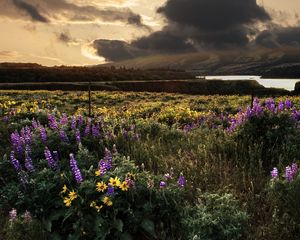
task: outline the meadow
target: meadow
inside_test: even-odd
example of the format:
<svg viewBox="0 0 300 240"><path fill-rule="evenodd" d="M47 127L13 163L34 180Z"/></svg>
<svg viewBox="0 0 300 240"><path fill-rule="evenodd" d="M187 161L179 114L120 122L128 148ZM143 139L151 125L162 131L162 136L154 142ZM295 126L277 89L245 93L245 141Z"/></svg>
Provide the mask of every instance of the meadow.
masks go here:
<svg viewBox="0 0 300 240"><path fill-rule="evenodd" d="M298 167L300 152L300 97L291 96L255 98L252 103L251 96L225 95L202 96L166 93L110 92L92 92L91 117L88 110L89 98L87 92L41 91L0 91L0 240L25 239L187 239L201 240L268 239L300 239L300 179Z"/></svg>

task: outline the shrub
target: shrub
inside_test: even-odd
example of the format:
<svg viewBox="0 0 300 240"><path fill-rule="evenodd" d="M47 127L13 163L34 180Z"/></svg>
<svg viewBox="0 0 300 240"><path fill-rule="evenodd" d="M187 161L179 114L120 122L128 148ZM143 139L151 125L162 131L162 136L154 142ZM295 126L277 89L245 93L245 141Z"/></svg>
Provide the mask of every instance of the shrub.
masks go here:
<svg viewBox="0 0 300 240"><path fill-rule="evenodd" d="M232 194L226 193L206 193L201 195L200 195L198 204L192 208L188 209L186 217L183 221L184 226L187 233L187 239L202 240L231 240L240 239L244 232L247 221L247 214L241 210L238 203L235 199Z"/></svg>

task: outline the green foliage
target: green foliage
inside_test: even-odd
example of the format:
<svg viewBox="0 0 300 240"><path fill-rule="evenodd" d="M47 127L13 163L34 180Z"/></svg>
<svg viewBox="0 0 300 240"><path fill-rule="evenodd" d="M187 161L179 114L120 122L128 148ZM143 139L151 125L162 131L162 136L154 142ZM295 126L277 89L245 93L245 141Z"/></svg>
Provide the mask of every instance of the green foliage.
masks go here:
<svg viewBox="0 0 300 240"><path fill-rule="evenodd" d="M187 210L186 217L183 221L185 227L188 234L187 239L202 240L232 240L241 239L242 235L244 234L247 222L248 217L245 211L241 210L239 203L235 199L232 194L226 193L206 193L200 195L198 200L199 202L193 207Z"/></svg>

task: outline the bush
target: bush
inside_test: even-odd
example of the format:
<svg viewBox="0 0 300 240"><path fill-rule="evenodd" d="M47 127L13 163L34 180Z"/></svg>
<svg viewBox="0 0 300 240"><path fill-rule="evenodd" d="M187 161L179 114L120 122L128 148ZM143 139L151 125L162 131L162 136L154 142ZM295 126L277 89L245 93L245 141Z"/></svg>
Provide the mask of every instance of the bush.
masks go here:
<svg viewBox="0 0 300 240"><path fill-rule="evenodd" d="M187 239L200 240L231 240L240 239L244 232L247 221L247 214L241 210L238 203L235 199L232 194L226 193L221 194L219 193L207 193L200 195L199 200L195 207L188 209L186 217L183 221L187 234Z"/></svg>

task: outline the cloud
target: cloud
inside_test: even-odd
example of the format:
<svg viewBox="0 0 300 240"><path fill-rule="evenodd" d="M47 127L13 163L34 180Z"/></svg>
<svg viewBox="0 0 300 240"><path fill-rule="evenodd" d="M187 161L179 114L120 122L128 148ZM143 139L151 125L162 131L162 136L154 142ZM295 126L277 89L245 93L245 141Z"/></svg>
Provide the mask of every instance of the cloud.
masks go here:
<svg viewBox="0 0 300 240"><path fill-rule="evenodd" d="M21 0L12 0L12 2L16 7L22 11L23 11L30 16L33 21L42 22L46 23L47 21L48 23L48 19L41 15L37 9L37 8L32 5Z"/></svg>
<svg viewBox="0 0 300 240"><path fill-rule="evenodd" d="M262 46L268 48L274 48L282 46L287 46L296 47L300 48L300 28L299 26L289 27L283 27L278 25L274 25L269 28L269 29L262 32L257 36L255 41L257 45Z"/></svg>
<svg viewBox="0 0 300 240"><path fill-rule="evenodd" d="M135 13L130 9L125 7L108 6L100 7L99 5L91 4L87 1L77 4L73 2L64 0L0 0L0 15L15 19L17 18L29 21L28 20L45 23L52 22L72 23L75 22L94 22L98 21L111 22L122 22L144 28L149 30L149 27L144 24L141 16Z"/></svg>
<svg viewBox="0 0 300 240"><path fill-rule="evenodd" d="M99 54L107 59L115 61L122 58L134 58L135 53L139 56L144 55L165 53L163 54L173 54L200 51L203 49L224 49L240 47L244 47L248 45L251 38L257 33L256 24L259 22L267 22L271 19L267 12L253 0L169 0L161 7L156 11L165 17L167 25L162 30L152 33L148 36L136 39L130 43L123 42L118 44L124 54L123 57L119 55L115 58L116 54L106 50L112 46L105 41L100 39L94 46ZM130 48L130 54L127 53Z"/></svg>

